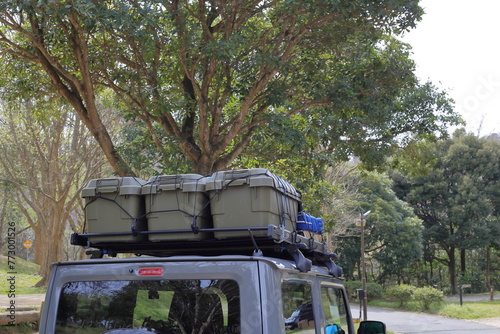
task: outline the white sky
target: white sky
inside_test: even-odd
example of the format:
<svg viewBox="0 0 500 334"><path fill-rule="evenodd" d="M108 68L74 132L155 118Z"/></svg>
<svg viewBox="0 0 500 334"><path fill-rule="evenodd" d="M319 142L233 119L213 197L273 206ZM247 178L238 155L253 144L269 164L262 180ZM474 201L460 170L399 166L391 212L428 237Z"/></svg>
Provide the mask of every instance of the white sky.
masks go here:
<svg viewBox="0 0 500 334"><path fill-rule="evenodd" d="M411 44L413 49L413 58L417 65L417 74L423 82L429 80L439 87L447 90L449 94L455 101L455 108L467 122L466 130L477 134L480 129L480 136L488 135L494 132L500 133L500 0L421 0L420 5L424 8L425 12L422 20L415 29L405 35L403 40Z"/></svg>

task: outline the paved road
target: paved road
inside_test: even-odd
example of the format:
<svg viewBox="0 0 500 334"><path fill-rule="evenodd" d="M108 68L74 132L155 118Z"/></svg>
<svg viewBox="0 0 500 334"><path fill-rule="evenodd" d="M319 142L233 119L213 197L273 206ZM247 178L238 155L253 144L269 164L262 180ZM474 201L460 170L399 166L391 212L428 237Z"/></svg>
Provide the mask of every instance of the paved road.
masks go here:
<svg viewBox="0 0 500 334"><path fill-rule="evenodd" d="M417 313L395 311L388 309L382 309L369 307L368 312L368 319L383 321L386 325L388 330L400 334L416 334L420 333L431 334L468 334L472 333L477 334L500 334L500 326L493 326L466 320L451 319L439 316ZM353 317L359 317L359 307L351 307Z"/></svg>
<svg viewBox="0 0 500 334"><path fill-rule="evenodd" d="M0 294L0 310L3 311L9 306L11 302L15 303L17 309L23 308L24 309L40 308L41 305L45 298L45 294L33 294L21 295L17 294L14 298L9 298L7 294Z"/></svg>
<svg viewBox="0 0 500 334"><path fill-rule="evenodd" d="M500 319L496 318L496 320L489 325L471 321L451 319L427 314L396 311L390 309L386 309L369 307L368 312L368 316L369 320L379 320L386 323L388 330L400 334L460 334L500 334ZM38 295L22 295L16 296L16 304L19 306L39 306L45 297L42 293ZM358 306L353 303L351 309L354 318L358 318L360 313ZM8 305L8 299L4 296L0 295L0 306L3 308Z"/></svg>

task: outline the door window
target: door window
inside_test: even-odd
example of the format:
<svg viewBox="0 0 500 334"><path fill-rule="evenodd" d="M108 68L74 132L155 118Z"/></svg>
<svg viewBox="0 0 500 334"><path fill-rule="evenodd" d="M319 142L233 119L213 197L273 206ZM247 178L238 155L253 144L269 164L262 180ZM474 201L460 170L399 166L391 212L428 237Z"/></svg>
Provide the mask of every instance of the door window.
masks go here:
<svg viewBox="0 0 500 334"><path fill-rule="evenodd" d="M302 281L286 281L282 285L283 308L286 333L315 333L315 325L311 290L311 286L309 283Z"/></svg>
<svg viewBox="0 0 500 334"><path fill-rule="evenodd" d="M344 297L343 290L332 286L322 286L321 290L322 298L322 304L325 321L324 326L326 334L348 333L348 323L346 305Z"/></svg>

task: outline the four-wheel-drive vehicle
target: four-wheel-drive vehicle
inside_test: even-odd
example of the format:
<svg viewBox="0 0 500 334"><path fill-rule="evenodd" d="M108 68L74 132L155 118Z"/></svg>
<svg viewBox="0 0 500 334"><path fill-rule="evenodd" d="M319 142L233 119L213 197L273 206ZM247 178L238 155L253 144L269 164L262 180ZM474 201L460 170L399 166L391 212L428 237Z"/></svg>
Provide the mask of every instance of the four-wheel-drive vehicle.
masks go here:
<svg viewBox="0 0 500 334"><path fill-rule="evenodd" d="M213 207L204 216L204 227L196 225L198 214L188 218L187 228L181 228L183 216L170 216L175 211L189 216L186 204L194 201L200 212L206 209L202 204L206 194L196 178L196 183L168 188L170 181L157 184L158 188L141 181L138 186L124 179L118 179L118 188L114 186L116 180L91 183L90 190L83 193L87 200L87 222L93 231L72 235L72 244L86 247L91 258L87 260L54 263L41 316L40 334L89 334L94 333L127 334L155 333L244 334L307 333L336 334L356 334L342 277L342 269L333 262L335 255L330 252L325 242L317 237L318 220L300 213L301 226L291 215L298 209L296 205L286 202L287 198L264 189L271 176L258 172L242 183L240 177L231 179L228 184L236 180L239 186L253 183L254 189L248 191L253 199L258 198L260 202L244 203L247 190L239 189L230 193L221 193L225 188L223 182L212 185L216 192L208 196L209 202L216 199L223 203L223 207ZM357 334L385 334L385 326L379 322L362 322ZM170 208L161 213L162 206L183 201L185 205L177 211ZM285 182L272 176L271 190L277 189ZM275 196L277 209L263 208ZM134 214L131 210L140 210L145 207L147 212L143 214ZM115 257L120 253L136 254L125 258ZM286 183L286 197L294 190ZM194 176L180 176L185 181L192 181ZM220 215L217 221L210 221L210 215ZM272 216L272 210L279 212L277 221ZM227 222L223 217L226 212L231 212ZM144 206L144 192L150 197ZM301 230L313 224L317 224L308 231ZM160 196L170 196L175 191L174 197L165 199ZM160 208L146 209L158 204ZM120 230L123 225L128 226L125 231ZM230 195L227 200L221 195Z"/></svg>
<svg viewBox="0 0 500 334"><path fill-rule="evenodd" d="M314 265L306 272L300 271L294 261L263 256L223 255L213 256L136 257L116 259L110 258L54 263L40 323L40 333L166 333L246 333L250 334L265 333L355 333L351 313L342 280L332 276L328 269ZM293 317L296 312L305 312L304 316Z"/></svg>
<svg viewBox="0 0 500 334"><path fill-rule="evenodd" d="M306 274L300 273L291 261L263 257L230 255L213 257L192 256L156 258L98 259L86 261L56 263L53 268L40 329L41 333L101 333L113 330L138 330L161 333L285 333L285 317L301 302L318 298L318 293L327 296L329 304L326 309L320 309L321 304L316 304L319 322L305 320L299 324L301 330L325 327L331 320L347 330L350 325L350 316L344 300L344 294L341 283L330 279L325 271L318 269ZM328 311L328 317L323 316Z"/></svg>

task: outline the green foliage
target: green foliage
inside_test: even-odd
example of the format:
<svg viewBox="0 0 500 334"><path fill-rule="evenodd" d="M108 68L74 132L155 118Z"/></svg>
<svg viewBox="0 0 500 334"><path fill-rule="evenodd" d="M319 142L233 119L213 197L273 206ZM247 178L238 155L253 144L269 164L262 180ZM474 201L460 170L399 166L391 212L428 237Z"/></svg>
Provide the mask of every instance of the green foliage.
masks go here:
<svg viewBox="0 0 500 334"><path fill-rule="evenodd" d="M399 173L393 173L393 178L396 182L396 192L400 198L405 200L412 206L424 225L424 244L429 245L438 245L440 249L429 249L426 259L430 260L438 258L449 267L451 292L455 292L456 281L455 266L455 254L459 249L472 250L495 245L500 238L500 229L498 222L500 197L498 191L498 182L500 178L500 143L466 134L463 130L456 132L451 139L418 143L407 155L398 157ZM439 250L446 252L440 255Z"/></svg>
<svg viewBox="0 0 500 334"><path fill-rule="evenodd" d="M383 297L383 289L382 285L375 283L371 282L367 282L366 288L367 290L367 299L370 300L381 298ZM362 282L360 281L347 281L346 280L345 285L348 295L351 299L357 297L357 291L358 289L362 289Z"/></svg>
<svg viewBox="0 0 500 334"><path fill-rule="evenodd" d="M480 293L489 291L489 288L485 285L486 280L485 275L483 271L477 272L472 272L468 271L460 277L459 284L471 284L471 288L464 289L462 293Z"/></svg>
<svg viewBox="0 0 500 334"><path fill-rule="evenodd" d="M182 152L177 141L167 137L161 137L162 145L162 150L158 150L154 143L150 132L144 126L141 122L135 121L129 121L126 125L121 128L119 139L117 143L117 150L126 160L129 164L139 175L143 175L147 178L153 175L168 174L176 174L189 173L193 171L193 165L186 158ZM162 130L156 129L155 132L157 134Z"/></svg>
<svg viewBox="0 0 500 334"><path fill-rule="evenodd" d="M383 272L381 276L388 276L392 275L401 276L404 269L408 267L416 261L420 259L422 255L422 249L421 236L422 230L421 221L415 217L412 209L404 202L397 198L391 187L392 183L386 175L380 174L372 173L366 175L361 186L361 191L367 194L366 201L362 204L367 210L371 209L372 212L367 219L369 223L368 228L370 230L368 241L369 248L375 248L378 243L387 246L374 253L374 257L381 265Z"/></svg>
<svg viewBox="0 0 500 334"><path fill-rule="evenodd" d="M420 304L422 312L423 311L429 310L432 304L442 302L444 296L443 292L432 287L422 287L414 289L413 295L414 299Z"/></svg>
<svg viewBox="0 0 500 334"><path fill-rule="evenodd" d="M203 175L249 161L255 164L271 159L290 159L290 164L302 159L301 165L311 170L358 155L367 166L375 166L408 138L425 136L445 129L459 120L448 97L429 83L420 84L414 73L415 65L410 58L411 49L394 36L413 27L423 14L417 0L371 1L341 1L321 0L308 3L286 0L263 2L239 1L228 7L225 2L191 1L78 0L64 1L3 1L0 8L0 55L7 79L15 83L9 93L56 92L72 105L99 142L117 173L129 172L121 154L136 169L158 169L166 171L190 167ZM126 130L117 150L105 134L95 106L95 98L111 89L115 100L120 101L123 118L144 124L136 131Z"/></svg>
<svg viewBox="0 0 500 334"><path fill-rule="evenodd" d="M362 282L357 280L353 280L349 281L346 281L345 283L345 287L349 297L352 298L356 298L357 296L357 290L362 288Z"/></svg>
<svg viewBox="0 0 500 334"><path fill-rule="evenodd" d="M370 282L368 282L367 285L367 296L368 300L371 300L381 298L383 297L383 293L384 293L383 287L381 284Z"/></svg>
<svg viewBox="0 0 500 334"><path fill-rule="evenodd" d="M403 307L408 301L412 300L414 291L415 291L415 287L411 285L403 284L399 285L394 285L387 289L386 293L388 297L389 297L398 301L400 307Z"/></svg>
<svg viewBox="0 0 500 334"><path fill-rule="evenodd" d="M370 215L366 218L365 235L365 250L377 260L381 268L381 272L377 279L382 280L388 277L395 276L399 278L403 275L404 270L420 259L422 255L422 230L421 221L414 215L413 211L406 203L399 199L391 188L392 183L386 175L375 172L362 172L357 176L359 180L359 191L363 196L361 200L352 207L352 211L364 212L371 210ZM338 252L342 255L340 259L347 273L352 273L353 268L360 257L360 229L354 225L359 216L356 220L352 220L348 232L355 237L348 237L340 239Z"/></svg>

